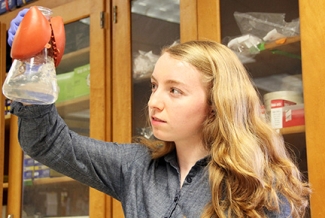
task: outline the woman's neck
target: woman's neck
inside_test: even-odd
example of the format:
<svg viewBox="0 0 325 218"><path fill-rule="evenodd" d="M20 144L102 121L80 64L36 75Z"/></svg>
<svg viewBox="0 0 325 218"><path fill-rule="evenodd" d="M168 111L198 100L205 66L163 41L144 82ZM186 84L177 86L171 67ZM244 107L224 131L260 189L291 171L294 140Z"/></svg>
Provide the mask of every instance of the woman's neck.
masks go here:
<svg viewBox="0 0 325 218"><path fill-rule="evenodd" d="M209 154L209 151L205 149L205 148L202 143L191 143L191 144L184 145L186 144L180 145L181 144L176 144L177 157L180 170L180 185L182 186L185 179L188 174L193 166L195 165L197 161L201 160Z"/></svg>

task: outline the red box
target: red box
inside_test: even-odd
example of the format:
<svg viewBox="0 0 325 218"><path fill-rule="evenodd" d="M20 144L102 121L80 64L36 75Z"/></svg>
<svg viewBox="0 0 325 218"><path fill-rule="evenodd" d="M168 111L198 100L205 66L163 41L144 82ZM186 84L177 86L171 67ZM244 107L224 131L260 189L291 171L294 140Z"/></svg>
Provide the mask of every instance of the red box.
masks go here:
<svg viewBox="0 0 325 218"><path fill-rule="evenodd" d="M271 100L271 107L270 116L271 124L273 128L278 129L288 127L303 125L305 124L304 113L304 105L302 104L298 104L298 106L295 102L287 101L289 100L278 99L274 99L276 100Z"/></svg>
<svg viewBox="0 0 325 218"><path fill-rule="evenodd" d="M291 105L296 105L296 103L294 102L282 99L274 99L272 100L271 101L271 108L278 108Z"/></svg>
<svg viewBox="0 0 325 218"><path fill-rule="evenodd" d="M282 108L283 110L282 122L283 128L287 127L304 125L305 124L304 109L304 105L302 104L298 105L289 106Z"/></svg>

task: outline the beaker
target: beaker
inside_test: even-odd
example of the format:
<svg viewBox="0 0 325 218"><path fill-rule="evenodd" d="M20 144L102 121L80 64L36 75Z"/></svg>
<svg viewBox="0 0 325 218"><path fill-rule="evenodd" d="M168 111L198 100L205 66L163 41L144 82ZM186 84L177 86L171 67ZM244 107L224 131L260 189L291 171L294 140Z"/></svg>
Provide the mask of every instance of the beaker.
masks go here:
<svg viewBox="0 0 325 218"><path fill-rule="evenodd" d="M50 104L54 103L57 99L59 90L56 79L56 74L54 60L49 54L49 50L46 45L43 50L33 57L21 60L15 59L14 60L3 85L2 90L4 95L11 100L29 104ZM52 12L50 9L42 7L37 7L48 20L51 18Z"/></svg>

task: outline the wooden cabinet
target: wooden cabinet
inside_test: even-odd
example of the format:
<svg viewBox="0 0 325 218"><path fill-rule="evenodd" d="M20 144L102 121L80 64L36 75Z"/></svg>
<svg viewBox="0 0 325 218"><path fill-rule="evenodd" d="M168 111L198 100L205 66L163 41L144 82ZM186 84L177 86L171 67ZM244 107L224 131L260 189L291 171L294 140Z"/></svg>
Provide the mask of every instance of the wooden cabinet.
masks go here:
<svg viewBox="0 0 325 218"><path fill-rule="evenodd" d="M325 131L323 124L325 116L319 103L324 99L325 92L322 85L324 81L322 74L324 67L321 60L325 59L321 47L320 42L324 37L324 25L322 21L325 17L321 10L324 5L323 1L317 1L309 2L304 0L294 1L279 1L265 2L250 0L240 4L236 1L227 1L221 0L216 10L220 9L220 41L227 35L225 34L234 35L238 34L235 29L230 18L227 10L236 10L242 12L256 12L285 13L287 23L298 16L300 19L300 41L288 43L289 46L293 46L295 50L285 50L291 48L278 48L301 56L301 61L295 58L290 58L282 57L279 63L274 59L277 57L270 57L265 61L272 60L266 63L264 68L260 69L263 74L273 70L273 74L286 72L290 74L300 73L302 78L303 87L305 118L305 126L303 127L284 129L281 130L287 143L296 153L302 171L308 172L308 178L313 191L310 201L310 217L321 217L325 210L323 197L325 193L322 185L324 182L324 171L322 167L325 159L321 133ZM253 65L249 65L248 68L254 76ZM256 59L260 59L257 55ZM255 63L258 67L259 63ZM296 49L298 44L298 50Z"/></svg>
<svg viewBox="0 0 325 218"><path fill-rule="evenodd" d="M324 25L325 15L322 10L325 6L325 2L321 0L314 1L311 3L305 0L299 0L299 5L301 25L301 40L302 64L305 108L306 126L306 144L308 167L308 171L309 179L313 192L311 196L311 216L314 218L321 217L325 214L324 199L325 191L323 187L325 180L325 171L323 167L325 164L325 149L323 137L322 135L325 130L325 116L322 104L325 98L324 84L325 80L323 73L325 69L323 62L325 55L322 48L325 30Z"/></svg>
<svg viewBox="0 0 325 218"><path fill-rule="evenodd" d="M0 214L2 214L3 205L6 205L6 202L3 202L3 197L4 199L6 194L7 188L7 184L4 178L5 174L5 168L7 168L7 165L5 165L5 135L6 131L5 126L5 118L4 113L5 115L4 107L5 106L1 105L0 110L0 115L1 113L0 120L0 190L1 188L0 197ZM5 70L4 64L5 62L5 52L2 48L0 51L0 67L1 65L0 71ZM5 25L0 22L0 38L6 37L6 32ZM5 101L5 100L4 96L0 94L0 101L3 105ZM4 75L0 74L0 83L2 84L4 80ZM0 48L5 47L5 42L2 42L2 40L0 40Z"/></svg>
<svg viewBox="0 0 325 218"><path fill-rule="evenodd" d="M300 71L303 82L304 108L305 114L305 126L285 129L281 130L287 143L292 145L291 149L295 150L300 162L300 167L302 171L308 170L308 178L313 192L310 201L310 217L321 217L325 212L324 202L323 197L325 192L321 185L325 182L324 171L322 167L325 163L324 149L322 137L324 130L325 115L320 104L325 100L325 92L323 88L324 80L323 74L324 68L322 61L325 57L321 44L324 38L324 13L321 11L325 3L320 0L314 1L311 3L305 0L276 1L268 2L249 0L244 2L220 0L221 1L215 1L206 0L202 1L197 1L199 11L205 11L200 23L205 22L199 29L198 34L198 39L209 39L221 41L227 36L235 36L239 35L239 30L233 18L234 9L240 12L256 12L285 13L287 22L294 18L300 17L300 40L288 43L301 57L301 62L296 60L292 60L279 64L274 57L263 58L268 62L259 72L268 73L273 70L273 74L284 69L291 72ZM254 67L260 67L258 62L254 65L246 65L254 76ZM287 60L285 56L279 61ZM197 19L201 19L200 13ZM264 59L257 56L256 59ZM213 33L219 33L214 36ZM263 67L263 61L260 66Z"/></svg>
<svg viewBox="0 0 325 218"><path fill-rule="evenodd" d="M109 34L109 30L104 28L105 14L104 1L100 0L91 1L87 0L64 0L52 1L40 0L29 4L24 7L29 7L33 5L39 5L50 8L53 12L54 17L57 15L62 17L66 26L66 33L68 36L69 27L75 23L82 23L88 28L88 32L86 36L88 44L81 48L69 49L72 51L67 53L68 46L73 47L74 42L81 44L84 36L80 34L73 39L71 33L67 38L66 52L62 59L61 64L57 69L57 74L66 73L82 65L90 63L90 84L95 84L90 89L90 94L85 96L71 99L57 104L58 112L66 119L70 119L73 114L74 120L68 125L73 125L74 121L86 131L80 134L90 135L91 137L103 140L110 140L109 136L106 132L106 126L108 126L106 119L110 117L110 112L106 110L106 83L109 81L110 69L106 69L106 62L110 62L105 58L106 40L105 35ZM21 217L26 216L24 209L24 198L29 195L34 195L34 199L41 198L42 193L46 192L50 192L57 189L57 184L64 185L67 190L66 193L61 191L61 195L55 194L55 198L60 202L63 194L69 193L72 186L81 186L74 181L65 177L54 178L38 180L33 182L33 187L24 186L23 179L23 154L17 140L17 117L12 115L10 119L10 142L9 165L8 197L7 214L16 217ZM83 213L82 216L99 217L106 217L106 201L106 196L98 191L86 187L86 198L88 202L84 209L89 210L88 214ZM18 9L0 16L1 28L1 80L2 82L6 72L4 60L6 40L5 30L9 28L10 22L17 14L20 9ZM4 133L3 126L3 117L1 117L1 134ZM36 205L37 209L42 210L44 205ZM3 151L1 150L0 161L3 161ZM68 212L67 210L61 213L56 212L61 216ZM87 118L84 119L75 119L80 116ZM1 148L4 147L1 140ZM35 186L36 192L32 191ZM79 193L85 192L80 189ZM31 213L26 215L30 217ZM1 175L3 170L0 169ZM28 202L33 201L29 199Z"/></svg>
<svg viewBox="0 0 325 218"><path fill-rule="evenodd" d="M305 126L281 130L286 140L301 152L306 151L303 161L308 163L308 177L313 189L313 193L311 197L311 217L321 217L325 212L323 197L325 193L322 188L325 178L325 174L322 167L325 163L325 148L322 144L322 134L324 130L325 116L321 105L325 98L325 93L323 88L324 80L322 74L325 70L322 62L325 58L325 53L321 50L325 31L324 26L325 14L321 11L325 4L322 0L316 0L310 3L306 0L297 0L271 2L266 3L255 0L248 0L244 2L221 0L179 0L179 38L181 42L200 39L209 39L221 42L226 35L233 36L239 33L236 24L230 21L235 9L240 9L244 11L275 12L287 13L292 18L299 16L301 24L300 29L300 37L293 43L286 43L290 46L298 46L302 59L294 61L293 65L285 65L287 70L294 68L302 73L303 83L305 115ZM136 97L140 101L146 101L134 94L144 87L146 83L134 85L132 71L134 42L132 42L132 1L124 0L113 0L109 1L97 0L60 0L54 1L38 0L27 6L40 5L51 8L55 14L62 16L66 24L85 18L90 18L90 45L79 52L89 54L89 61L91 68L91 82L89 98L77 99L68 103L69 107L64 107L65 103L57 104L58 108L64 113L71 113L77 108L83 108L87 110L89 105L90 122L89 136L107 141L124 142L130 142L136 130L135 125L136 121L134 111L140 109L135 104ZM21 216L22 172L22 154L17 139L17 118L12 116L10 120L10 142L8 203L7 214L14 214L16 218ZM89 216L98 218L115 217L123 217L123 212L119 203L108 196L95 190L89 189ZM4 24L8 29L10 20L16 16L18 9L0 16L1 28L1 73L3 77L4 67L3 59L4 51ZM65 56L59 70L69 66L80 59L79 53L74 53ZM253 65L247 65L252 72L257 68L256 72L267 71L272 74L271 69L258 62L259 68ZM269 62L273 65L273 59L265 57ZM306 163L301 163L301 167L307 168ZM3 153L0 149L0 162ZM0 119L1 128L4 124ZM283 63L276 65L281 67Z"/></svg>
<svg viewBox="0 0 325 218"><path fill-rule="evenodd" d="M197 39L211 39L221 42L227 36L237 36L241 34L232 16L235 10L239 10L239 12L256 12L285 13L287 23L298 16L300 20L300 39L288 43L289 48L279 48L296 54L301 55L301 61L295 60L286 61L281 63L286 57L280 59L273 57L262 57L257 56L256 59L268 61L245 66L254 74L255 69L265 73L273 74L280 70L295 71L300 72L303 82L303 88L305 119L305 126L290 128L280 129L288 145L292 145L291 149L294 149L299 159L300 167L302 171L308 170L308 178L313 192L310 199L310 217L320 217L325 213L324 200L325 190L321 187L325 180L325 173L322 167L325 163L325 148L323 144L322 134L325 130L324 126L325 116L321 103L325 98L325 92L323 88L324 80L323 74L324 68L322 61L325 57L322 47L324 36L324 13L321 11L325 3L321 0L314 1L311 3L305 0L275 1L270 2L250 0L243 2L223 0L216 1L212 0L205 0L201 1L196 1L197 7Z"/></svg>
<svg viewBox="0 0 325 218"><path fill-rule="evenodd" d="M323 166L325 162L325 148L322 144L322 133L324 132L325 114L321 105L325 98L325 92L323 88L324 80L323 74L324 68L322 61L325 57L322 47L325 32L324 25L324 14L322 10L325 3L321 0L317 0L310 3L305 0L299 0L263 2L256 0L249 0L244 2L223 0L200 0L194 1L180 0L180 41L209 39L221 42L225 36L238 36L240 32L233 18L233 14L236 9L242 12L254 12L285 13L287 22L295 18L300 18L300 37L296 37L281 46L271 45L271 49L279 49L294 53L302 58L292 58L270 55L267 50L256 57L257 63L245 65L253 75L258 76L262 73L270 75L287 71L298 72L303 79L303 87L305 118L305 125L296 127L281 129L289 148L295 152L301 170L307 175L313 191L310 201L310 214L306 216L321 217L325 210L323 197L325 193L321 186L325 182ZM131 43L131 26L130 6L128 1L113 1L113 6L117 6L120 15L117 23L112 23L112 91L112 112L113 116L112 125L112 137L114 141L131 141L132 131L133 112L135 105L135 101L132 97L135 91L132 82L131 74L132 70ZM113 212L114 217L123 216ZM118 203L112 202L118 207Z"/></svg>

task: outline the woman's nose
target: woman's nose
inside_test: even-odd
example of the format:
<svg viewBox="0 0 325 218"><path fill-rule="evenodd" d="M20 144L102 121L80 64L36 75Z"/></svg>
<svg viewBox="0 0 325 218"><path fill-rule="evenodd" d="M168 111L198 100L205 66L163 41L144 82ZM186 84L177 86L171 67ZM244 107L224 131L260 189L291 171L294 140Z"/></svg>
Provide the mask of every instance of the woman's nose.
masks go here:
<svg viewBox="0 0 325 218"><path fill-rule="evenodd" d="M153 92L150 97L148 103L148 107L151 109L157 109L162 110L164 105L162 99L161 95L160 97L157 91L155 92Z"/></svg>

